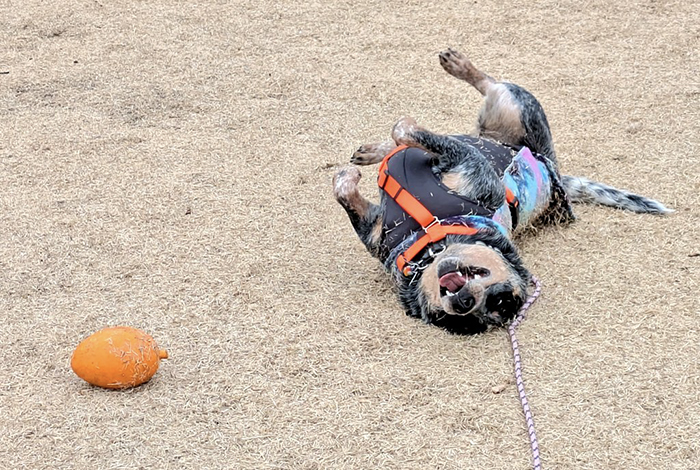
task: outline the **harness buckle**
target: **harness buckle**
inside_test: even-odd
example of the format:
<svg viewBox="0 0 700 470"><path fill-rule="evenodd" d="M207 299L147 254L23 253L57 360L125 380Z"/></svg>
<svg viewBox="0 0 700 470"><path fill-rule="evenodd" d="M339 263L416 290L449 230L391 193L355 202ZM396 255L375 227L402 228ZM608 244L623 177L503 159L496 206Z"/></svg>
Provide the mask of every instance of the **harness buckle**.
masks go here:
<svg viewBox="0 0 700 470"><path fill-rule="evenodd" d="M422 259L418 261L409 261L402 255L400 255L400 260L402 257L402 265L401 272L406 277L413 277L409 283L409 284L413 284L418 274L428 268L428 264L424 264L427 259L433 259L447 249L447 247L444 243L440 243L436 251L432 245L427 246L427 255L424 255Z"/></svg>
<svg viewBox="0 0 700 470"><path fill-rule="evenodd" d="M438 251L434 251L433 249L433 245L429 246L428 249L428 253L430 257L434 258L438 255L445 251L447 247L444 243L440 243L439 245L439 249Z"/></svg>

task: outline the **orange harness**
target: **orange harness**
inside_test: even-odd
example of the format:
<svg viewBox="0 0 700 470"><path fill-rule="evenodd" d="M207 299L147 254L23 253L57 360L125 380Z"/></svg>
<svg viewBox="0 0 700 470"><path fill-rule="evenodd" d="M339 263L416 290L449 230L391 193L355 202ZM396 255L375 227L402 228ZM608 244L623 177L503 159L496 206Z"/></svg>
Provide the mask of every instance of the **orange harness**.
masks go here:
<svg viewBox="0 0 700 470"><path fill-rule="evenodd" d="M397 257L396 263L400 272L407 276L411 275L412 271L411 261L424 249L429 245L443 240L449 235L473 235L477 233L477 229L462 225L443 225L439 219L435 216L405 188L387 172L388 159L409 146L403 145L396 148L386 156L379 167L378 186L391 198L411 217L420 224L424 233L410 247ZM512 210L517 212L518 200L510 189L506 187L506 200Z"/></svg>

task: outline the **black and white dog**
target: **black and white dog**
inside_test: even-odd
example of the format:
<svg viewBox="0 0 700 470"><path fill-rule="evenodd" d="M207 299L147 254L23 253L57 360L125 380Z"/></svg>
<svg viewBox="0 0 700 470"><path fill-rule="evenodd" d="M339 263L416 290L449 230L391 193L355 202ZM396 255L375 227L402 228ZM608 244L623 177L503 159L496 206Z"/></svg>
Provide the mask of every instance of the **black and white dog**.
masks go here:
<svg viewBox="0 0 700 470"><path fill-rule="evenodd" d="M500 326L511 320L526 299L530 275L522 262L512 241L512 235L527 226L571 222L574 218L569 201L595 203L642 213L666 214L671 211L657 201L586 179L560 174L548 122L540 103L529 92L514 84L498 82L479 70L461 53L450 49L439 54L443 70L475 87L485 98L474 135L437 135L419 126L410 118L401 118L392 129L392 141L360 146L350 161L357 165L381 164L378 178L381 200L379 206L369 201L357 190L361 172L354 166L343 168L334 177L334 196L346 211L355 230L370 253L384 263L396 282L400 302L408 314L456 333L469 334L485 331L490 325Z"/></svg>

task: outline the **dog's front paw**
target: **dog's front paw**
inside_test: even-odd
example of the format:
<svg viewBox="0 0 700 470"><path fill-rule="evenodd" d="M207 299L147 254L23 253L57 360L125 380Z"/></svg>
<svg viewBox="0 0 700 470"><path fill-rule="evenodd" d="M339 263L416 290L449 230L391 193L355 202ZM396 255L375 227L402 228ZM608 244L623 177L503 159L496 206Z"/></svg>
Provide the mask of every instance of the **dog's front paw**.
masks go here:
<svg viewBox="0 0 700 470"><path fill-rule="evenodd" d="M415 132L421 130L414 118L404 116L397 121L392 130L392 137L397 145L410 145L415 143L414 139L412 135Z"/></svg>
<svg viewBox="0 0 700 470"><path fill-rule="evenodd" d="M397 145L393 142L383 142L381 143L365 144L358 148L354 153L351 159L351 163L358 165L369 165L381 162L387 154L389 154Z"/></svg>
<svg viewBox="0 0 700 470"><path fill-rule="evenodd" d="M445 51L440 52L439 56L439 60L442 67L446 72L455 77L461 79L466 80L470 78L469 73L474 67L470 61L461 53L451 48L449 48Z"/></svg>
<svg viewBox="0 0 700 470"><path fill-rule="evenodd" d="M361 178L361 172L355 167L349 166L341 169L335 174L333 180L334 196L339 200L347 199L349 196L354 194L358 189L358 185Z"/></svg>

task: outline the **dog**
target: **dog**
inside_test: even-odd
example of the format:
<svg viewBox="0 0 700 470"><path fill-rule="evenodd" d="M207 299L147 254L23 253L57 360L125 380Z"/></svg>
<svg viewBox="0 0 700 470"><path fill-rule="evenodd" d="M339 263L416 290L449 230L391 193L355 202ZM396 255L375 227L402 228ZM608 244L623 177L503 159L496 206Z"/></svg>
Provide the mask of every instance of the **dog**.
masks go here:
<svg viewBox="0 0 700 470"><path fill-rule="evenodd" d="M475 131L468 135L438 135L420 126L410 117L402 117L392 128L391 141L362 145L350 159L355 166L381 163L378 176L380 203L375 205L360 194L358 186L361 174L357 166L343 167L333 177L333 192L369 253L380 260L392 275L400 303L407 314L456 334L474 334L508 324L526 300L531 275L523 263L512 240L527 227L574 222L571 202L593 203L641 213L666 214L672 211L657 201L584 178L560 174L549 125L543 107L532 94L518 85L497 81L475 67L465 55L451 48L439 53L440 64L447 73L470 84L484 97Z"/></svg>

